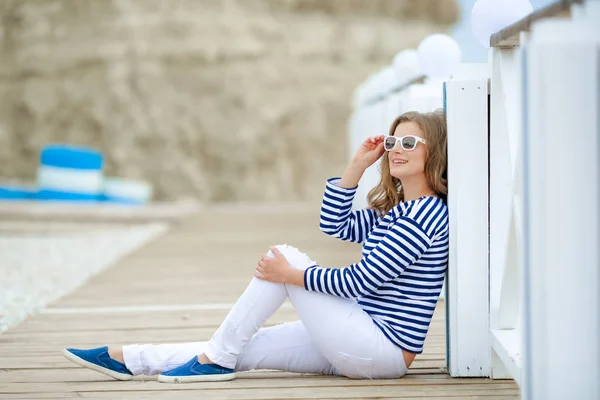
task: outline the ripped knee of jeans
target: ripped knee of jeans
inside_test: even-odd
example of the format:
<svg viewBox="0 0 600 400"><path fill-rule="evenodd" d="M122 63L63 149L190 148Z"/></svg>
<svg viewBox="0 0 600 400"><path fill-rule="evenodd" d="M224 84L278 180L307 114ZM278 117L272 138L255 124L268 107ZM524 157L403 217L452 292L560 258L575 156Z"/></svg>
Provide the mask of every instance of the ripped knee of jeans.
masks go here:
<svg viewBox="0 0 600 400"><path fill-rule="evenodd" d="M277 248L287 261L293 268L301 270L305 270L309 267L318 264L307 255L296 248L287 244L281 244L272 247ZM276 257L270 249L267 255L270 257Z"/></svg>

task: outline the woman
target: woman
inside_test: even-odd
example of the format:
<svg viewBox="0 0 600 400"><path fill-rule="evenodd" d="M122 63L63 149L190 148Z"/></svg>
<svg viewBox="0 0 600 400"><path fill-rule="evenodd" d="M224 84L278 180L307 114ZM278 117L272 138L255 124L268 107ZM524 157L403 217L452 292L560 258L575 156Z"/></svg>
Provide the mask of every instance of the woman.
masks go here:
<svg viewBox="0 0 600 400"><path fill-rule="evenodd" d="M236 372L254 369L274 369L292 372L343 375L352 378L399 378L405 374L416 356L421 352L447 268L448 250L448 215L445 199L447 193L446 168L446 124L443 111L425 114L411 112L403 114L392 123L389 137L379 136L368 138L358 150L341 179L335 178L327 181L321 209L320 228L327 234L348 241L363 243L363 257L358 263L338 269L320 267L306 255L287 245L276 246L259 260L253 279L209 342L154 345L132 345L115 348L103 347L89 350L65 349L63 353L69 360L120 380L129 380L137 374L156 375L161 382L191 382L232 380ZM381 157L381 181L368 195L369 209L351 211L351 205L359 181L365 170ZM263 329L259 329L288 296L301 320Z"/></svg>

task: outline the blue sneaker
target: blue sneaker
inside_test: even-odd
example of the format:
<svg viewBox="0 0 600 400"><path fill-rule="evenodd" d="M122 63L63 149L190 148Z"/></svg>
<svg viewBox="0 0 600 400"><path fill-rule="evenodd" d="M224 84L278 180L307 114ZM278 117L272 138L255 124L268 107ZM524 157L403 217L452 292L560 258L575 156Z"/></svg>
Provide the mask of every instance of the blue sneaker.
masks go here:
<svg viewBox="0 0 600 400"><path fill-rule="evenodd" d="M69 360L83 367L89 368L119 380L133 380L133 374L128 370L124 364L111 358L108 353L108 346L98 348L86 350L84 350L69 348L63 350L63 355Z"/></svg>
<svg viewBox="0 0 600 400"><path fill-rule="evenodd" d="M209 382L233 380L235 377L235 373L233 369L225 368L215 364L200 364L197 359L197 356L179 367L164 372L158 376L158 381L165 383L178 383L201 382Z"/></svg>

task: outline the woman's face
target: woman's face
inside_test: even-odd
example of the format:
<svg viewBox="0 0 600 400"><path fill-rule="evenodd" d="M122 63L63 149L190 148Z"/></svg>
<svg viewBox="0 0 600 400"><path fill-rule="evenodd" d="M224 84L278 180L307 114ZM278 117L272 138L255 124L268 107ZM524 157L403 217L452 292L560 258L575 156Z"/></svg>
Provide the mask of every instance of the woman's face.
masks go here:
<svg viewBox="0 0 600 400"><path fill-rule="evenodd" d="M391 175L401 180L405 178L424 174L425 163L427 154L426 145L422 143L418 142L413 151L405 151L398 141L393 150L389 151L388 157ZM416 122L403 122L397 126L393 135L398 138L409 135L416 136L425 139L424 135Z"/></svg>

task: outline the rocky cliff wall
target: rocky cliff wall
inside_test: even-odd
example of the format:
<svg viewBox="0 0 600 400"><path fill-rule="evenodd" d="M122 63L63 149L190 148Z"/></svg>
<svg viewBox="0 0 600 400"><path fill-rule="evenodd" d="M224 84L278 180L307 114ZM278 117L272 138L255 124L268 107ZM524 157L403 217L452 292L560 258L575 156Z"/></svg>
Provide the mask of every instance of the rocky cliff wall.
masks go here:
<svg viewBox="0 0 600 400"><path fill-rule="evenodd" d="M342 173L348 156L346 132L352 89L370 74L389 62L403 48L416 47L422 38L433 32L446 31L457 18L458 8L453 0L15 0L0 0L0 178L35 179L38 152L44 144L59 142L96 147L106 153L106 174L151 181L158 199L169 200L195 198L205 201L283 201L312 199L321 196L324 177Z"/></svg>

